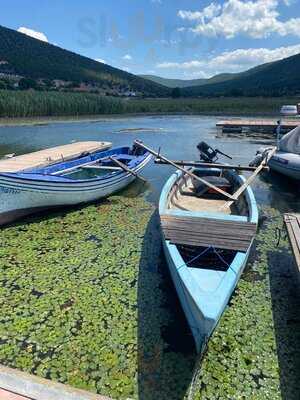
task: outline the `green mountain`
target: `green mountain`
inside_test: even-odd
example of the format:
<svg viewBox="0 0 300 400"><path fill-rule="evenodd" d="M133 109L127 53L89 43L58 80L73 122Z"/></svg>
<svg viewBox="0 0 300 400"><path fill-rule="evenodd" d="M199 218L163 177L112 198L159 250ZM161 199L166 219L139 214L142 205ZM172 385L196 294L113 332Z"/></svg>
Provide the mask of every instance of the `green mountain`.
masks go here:
<svg viewBox="0 0 300 400"><path fill-rule="evenodd" d="M271 96L300 95L300 54L294 56L270 63L264 64L233 76L233 78L226 81L212 83L190 87L182 88L182 95L189 97L206 96Z"/></svg>
<svg viewBox="0 0 300 400"><path fill-rule="evenodd" d="M0 26L0 72L7 72L33 79L61 80L78 84L82 83L93 85L97 88L110 91L133 91L145 96L167 96L171 93L168 88L137 76L77 54L38 40L13 30Z"/></svg>
<svg viewBox="0 0 300 400"><path fill-rule="evenodd" d="M234 78L236 74L225 73L223 74L219 74L208 79L195 79L191 80L173 79L165 78L153 75L140 75L141 78L147 79L156 83L166 86L170 88L175 88L177 87L182 88L189 87L200 86L213 83L221 82L232 79Z"/></svg>
<svg viewBox="0 0 300 400"><path fill-rule="evenodd" d="M2 80L8 75L17 78L21 76L35 81L44 80L43 84L50 85L54 80L63 81L62 90L65 82L67 89L81 90L83 85L83 90L98 92L102 94L121 95L134 92L138 95L148 97L171 97L173 87L181 87L180 94L186 97L211 96L269 96L296 95L300 94L300 54L278 61L259 66L238 74L220 74L208 79L186 80L168 79L150 75L137 76L121 70L30 37L16 31L0 26L0 74L0 89L5 87L6 83ZM23 89L29 83L23 82Z"/></svg>

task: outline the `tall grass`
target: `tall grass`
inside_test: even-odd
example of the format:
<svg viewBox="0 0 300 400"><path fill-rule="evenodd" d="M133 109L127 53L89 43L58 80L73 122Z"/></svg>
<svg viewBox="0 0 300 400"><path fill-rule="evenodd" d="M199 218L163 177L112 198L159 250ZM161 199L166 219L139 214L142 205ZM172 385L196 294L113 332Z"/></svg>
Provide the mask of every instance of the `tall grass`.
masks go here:
<svg viewBox="0 0 300 400"><path fill-rule="evenodd" d="M253 115L274 114L278 115L280 109L283 104L296 104L300 102L300 98L274 97L267 98L259 97L240 97L236 98L226 97L218 97L214 98L190 98L168 99L150 99L132 100L127 103L126 109L128 113L179 113L204 114Z"/></svg>
<svg viewBox="0 0 300 400"><path fill-rule="evenodd" d="M189 98L169 99L133 99L127 100L110 97L104 97L96 94L84 93L58 92L18 91L0 90L0 118L32 117L53 116L70 116L106 114L172 113L211 114L236 114L245 115L278 114L280 108L282 104L295 104L300 102L299 98L283 98L279 97L273 98L249 97L231 98L227 97L221 98L199 98L195 99Z"/></svg>
<svg viewBox="0 0 300 400"><path fill-rule="evenodd" d="M28 117L51 116L89 115L98 114L109 114L124 113L124 102L119 99L100 96L95 94L81 93L40 92L36 91L14 91L0 90L0 117Z"/></svg>

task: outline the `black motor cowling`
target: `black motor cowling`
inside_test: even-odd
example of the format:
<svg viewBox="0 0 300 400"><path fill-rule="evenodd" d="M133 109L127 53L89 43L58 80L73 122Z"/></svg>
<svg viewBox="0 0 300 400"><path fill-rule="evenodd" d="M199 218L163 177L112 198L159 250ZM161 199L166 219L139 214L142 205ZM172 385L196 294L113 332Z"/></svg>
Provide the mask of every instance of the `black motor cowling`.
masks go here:
<svg viewBox="0 0 300 400"><path fill-rule="evenodd" d="M203 141L201 141L197 146L198 149L200 153L200 160L202 160L206 162L212 162L217 160L217 152L210 146L207 143Z"/></svg>
<svg viewBox="0 0 300 400"><path fill-rule="evenodd" d="M201 141L197 146L198 149L200 153L200 160L208 163L212 163L217 161L218 159L218 154L220 154L230 159L232 159L232 157L231 157L217 149L214 149L205 142L203 141Z"/></svg>

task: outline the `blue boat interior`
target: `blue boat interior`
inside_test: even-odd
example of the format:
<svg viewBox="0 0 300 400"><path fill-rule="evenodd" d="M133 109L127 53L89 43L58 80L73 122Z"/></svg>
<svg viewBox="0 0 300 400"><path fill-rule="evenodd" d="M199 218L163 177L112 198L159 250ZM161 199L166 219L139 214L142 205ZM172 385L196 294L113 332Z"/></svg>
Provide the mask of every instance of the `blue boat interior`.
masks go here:
<svg viewBox="0 0 300 400"><path fill-rule="evenodd" d="M131 169L135 169L150 154L142 149L133 146L132 148L128 147L124 147L114 148L109 150L92 153L84 153L80 156L72 160L64 161L55 164L40 168L34 168L18 173L9 174L20 178L33 179L37 179L45 181L57 181L61 182L80 181L99 179L113 174L117 174L125 170L109 158L112 157Z"/></svg>

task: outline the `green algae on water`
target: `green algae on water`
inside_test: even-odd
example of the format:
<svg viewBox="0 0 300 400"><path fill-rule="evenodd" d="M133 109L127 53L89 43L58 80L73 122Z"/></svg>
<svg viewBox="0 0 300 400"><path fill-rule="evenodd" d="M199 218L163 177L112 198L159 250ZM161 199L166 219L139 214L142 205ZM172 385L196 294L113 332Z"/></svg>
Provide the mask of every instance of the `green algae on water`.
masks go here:
<svg viewBox="0 0 300 400"><path fill-rule="evenodd" d="M166 306L163 277L158 271L158 260L160 252L160 236L154 208L140 197L130 198L130 189L125 196L113 196L102 202L84 207L28 219L0 231L0 295L2 319L0 329L0 363L47 378L120 399L135 398L153 398L163 391L162 398L169 399L175 389L184 394L190 378L188 371L182 381L177 381L181 370L192 371L193 354L179 357L171 350L165 351L168 346L164 341L161 333L173 319Z"/></svg>
<svg viewBox="0 0 300 400"><path fill-rule="evenodd" d="M279 214L272 210L267 210L268 222L257 237L257 255L253 254L246 271L210 342L202 363L196 364L191 334L184 319L163 258L160 253L160 238L157 211L141 197L130 197L130 190L126 196L112 196L107 200L84 207L28 219L0 231L0 299L1 303L0 348L0 363L58 381L118 399L162 400L253 399L298 399L300 391L298 367L300 342L297 316L292 314L300 308L285 286L292 278L286 266L292 263L286 239L275 249L274 229L281 224Z"/></svg>
<svg viewBox="0 0 300 400"><path fill-rule="evenodd" d="M299 289L294 281L293 272L293 261L287 239L282 239L277 248L276 229L282 229L282 215L273 209L264 209L268 222L260 229L256 242L256 254L252 254L247 268L241 279L228 307L209 343L208 348L200 366L195 371L194 381L190 390L190 396L196 400L221 400L225 399L236 400L240 399L255 400L298 400L300 396L300 346ZM293 323L296 329L291 328Z"/></svg>

